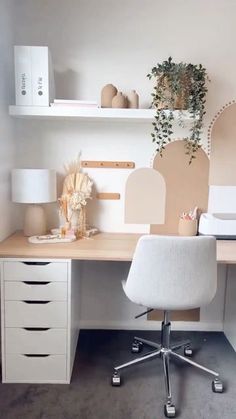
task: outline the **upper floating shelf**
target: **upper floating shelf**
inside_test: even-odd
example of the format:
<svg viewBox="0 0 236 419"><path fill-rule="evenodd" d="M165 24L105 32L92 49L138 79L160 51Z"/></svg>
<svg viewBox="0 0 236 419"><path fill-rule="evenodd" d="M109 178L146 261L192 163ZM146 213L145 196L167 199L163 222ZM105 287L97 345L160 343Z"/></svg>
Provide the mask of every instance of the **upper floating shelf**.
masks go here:
<svg viewBox="0 0 236 419"><path fill-rule="evenodd" d="M98 120L129 121L135 120L136 121L147 122L153 120L155 113L155 109L126 109L104 108L85 108L59 107L18 106L9 106L9 114L14 117L36 119L34 118L43 119L74 119L98 121ZM190 115L188 111L183 111L183 119L187 120L190 119ZM174 116L178 117L180 111L174 111ZM166 112L169 113L168 109Z"/></svg>

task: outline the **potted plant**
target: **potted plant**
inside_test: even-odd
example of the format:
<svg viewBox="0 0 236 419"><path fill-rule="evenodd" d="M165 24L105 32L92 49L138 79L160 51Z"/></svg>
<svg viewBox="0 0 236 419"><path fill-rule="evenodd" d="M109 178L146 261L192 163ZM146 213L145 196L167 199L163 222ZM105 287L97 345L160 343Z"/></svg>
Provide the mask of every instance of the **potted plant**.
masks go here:
<svg viewBox="0 0 236 419"><path fill-rule="evenodd" d="M147 76L150 79L155 78L156 82L152 96L152 106L156 109L155 118L153 125L152 140L156 143L158 152L162 155L166 144L171 141L171 137L173 133L173 124L174 116L173 111L177 109L179 110L178 124L183 127L183 110L188 110L191 119L191 123L188 137L184 139L186 143L186 154L189 155L189 165L195 157L195 154L201 145L201 134L203 123L203 119L205 112L205 99L207 91L206 82L209 80L205 69L201 64L197 65L182 63L184 62L176 63L172 61L172 56L167 60L157 64Z"/></svg>

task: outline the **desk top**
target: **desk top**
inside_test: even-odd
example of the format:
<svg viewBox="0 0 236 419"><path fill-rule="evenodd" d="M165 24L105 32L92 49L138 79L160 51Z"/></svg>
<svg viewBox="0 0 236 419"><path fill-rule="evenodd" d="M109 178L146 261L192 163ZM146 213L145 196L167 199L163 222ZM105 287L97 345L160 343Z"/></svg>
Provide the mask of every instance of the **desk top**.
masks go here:
<svg viewBox="0 0 236 419"><path fill-rule="evenodd" d="M0 243L0 257L7 258L50 258L55 259L59 258L68 259L89 260L108 261L131 261L140 234L122 233L100 233L88 239L84 238L71 243L39 244L31 244L19 231ZM236 240L217 240L217 263L236 264Z"/></svg>
<svg viewBox="0 0 236 419"><path fill-rule="evenodd" d="M20 257L35 258L55 258L89 260L120 261L131 261L138 239L141 235L137 234L109 233L100 233L90 238L83 238L70 243L38 244L33 244L29 243L27 237L23 236L22 232L17 232L0 243L0 257L12 257L16 258Z"/></svg>

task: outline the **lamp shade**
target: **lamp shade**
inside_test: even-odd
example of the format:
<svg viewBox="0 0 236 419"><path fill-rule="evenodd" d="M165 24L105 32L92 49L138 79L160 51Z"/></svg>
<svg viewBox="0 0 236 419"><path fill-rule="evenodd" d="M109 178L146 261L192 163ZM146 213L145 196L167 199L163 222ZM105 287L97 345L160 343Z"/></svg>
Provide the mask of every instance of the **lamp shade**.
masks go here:
<svg viewBox="0 0 236 419"><path fill-rule="evenodd" d="M42 203L54 202L57 200L56 187L56 171L47 169L12 169L12 202L33 204Z"/></svg>

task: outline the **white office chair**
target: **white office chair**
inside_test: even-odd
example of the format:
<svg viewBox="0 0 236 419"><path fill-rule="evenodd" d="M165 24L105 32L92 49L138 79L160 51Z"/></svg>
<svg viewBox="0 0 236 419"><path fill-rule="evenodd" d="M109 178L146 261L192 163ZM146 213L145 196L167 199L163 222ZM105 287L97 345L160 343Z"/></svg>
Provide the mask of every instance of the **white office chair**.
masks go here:
<svg viewBox="0 0 236 419"><path fill-rule="evenodd" d="M128 298L133 302L154 309L164 310L164 319L162 323L161 345L135 336L131 352L139 352L144 344L156 348L143 356L121 365L115 367L112 379L112 385L119 386L121 382L119 371L129 366L157 357L161 357L163 364L167 397L164 409L165 416L169 418L176 416L175 407L172 402L169 372L169 358L173 357L182 360L211 374L215 377L212 386L213 392L223 393L223 386L218 373L196 363L185 357L193 355L189 340L170 346L170 326L169 315L171 310L181 310L197 308L209 303L213 298L216 292L217 284L216 241L214 237L181 237L148 235L140 238L138 242L128 276L127 281L122 284ZM173 351L181 348L185 347L183 356Z"/></svg>

